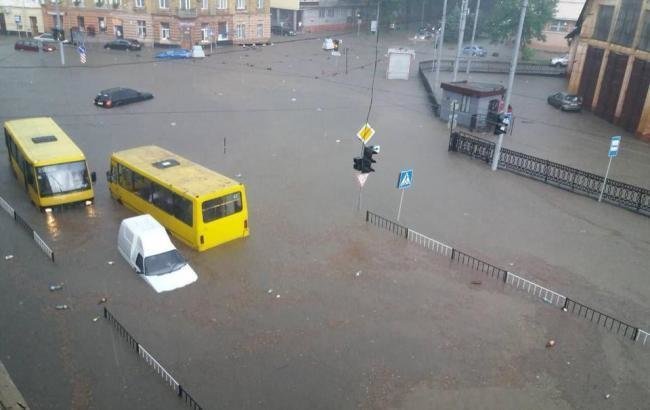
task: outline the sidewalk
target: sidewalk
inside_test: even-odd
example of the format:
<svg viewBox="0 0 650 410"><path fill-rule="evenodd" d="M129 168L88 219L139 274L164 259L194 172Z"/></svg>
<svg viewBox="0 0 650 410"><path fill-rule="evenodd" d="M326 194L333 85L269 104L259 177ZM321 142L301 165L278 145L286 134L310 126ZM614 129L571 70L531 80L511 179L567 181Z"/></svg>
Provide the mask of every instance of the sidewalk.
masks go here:
<svg viewBox="0 0 650 410"><path fill-rule="evenodd" d="M24 398L11 379L9 374L1 361L0 362L0 408L9 410L20 409L30 409Z"/></svg>

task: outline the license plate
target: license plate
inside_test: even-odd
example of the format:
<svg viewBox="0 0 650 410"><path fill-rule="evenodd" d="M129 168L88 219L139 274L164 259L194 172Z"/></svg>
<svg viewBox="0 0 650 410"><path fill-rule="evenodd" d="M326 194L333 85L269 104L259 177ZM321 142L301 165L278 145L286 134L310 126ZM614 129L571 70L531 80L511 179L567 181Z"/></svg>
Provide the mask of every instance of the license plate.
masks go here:
<svg viewBox="0 0 650 410"><path fill-rule="evenodd" d="M98 100L97 105L101 105L99 106L103 105L103 102L99 101Z"/></svg>

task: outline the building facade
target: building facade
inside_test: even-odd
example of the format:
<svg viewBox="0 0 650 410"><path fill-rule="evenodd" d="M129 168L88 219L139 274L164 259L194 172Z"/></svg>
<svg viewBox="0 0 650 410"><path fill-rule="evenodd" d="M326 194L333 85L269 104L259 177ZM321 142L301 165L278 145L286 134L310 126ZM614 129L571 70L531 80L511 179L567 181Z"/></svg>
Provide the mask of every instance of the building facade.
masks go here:
<svg viewBox="0 0 650 410"><path fill-rule="evenodd" d="M0 0L0 34L14 34L32 36L43 32L44 28L43 23L43 16L39 0Z"/></svg>
<svg viewBox="0 0 650 410"><path fill-rule="evenodd" d="M587 0L578 22L579 34L572 41L570 56L570 74L569 91L581 95L585 108L591 109L595 114L632 132L641 138L650 140L650 99L648 95L650 83L650 0Z"/></svg>
<svg viewBox="0 0 650 410"><path fill-rule="evenodd" d="M78 30L84 31L89 39L95 38L101 41L116 38L125 38L136 39L147 45L188 47L198 44L223 43L246 44L267 42L270 36L270 0L60 0L60 11L63 29L67 33ZM56 10L53 4L44 2L43 11L46 31L56 27Z"/></svg>
<svg viewBox="0 0 650 410"><path fill-rule="evenodd" d="M367 20L368 0L271 0L272 25L290 28L296 32L314 33L331 31L348 31L356 29L359 23L358 15L363 21Z"/></svg>
<svg viewBox="0 0 650 410"><path fill-rule="evenodd" d="M553 20L546 25L543 31L544 36L546 37L546 41L533 40L530 45L536 49L554 52L567 52L570 48L565 36L575 28L577 21L584 6L586 0L559 0L556 7Z"/></svg>

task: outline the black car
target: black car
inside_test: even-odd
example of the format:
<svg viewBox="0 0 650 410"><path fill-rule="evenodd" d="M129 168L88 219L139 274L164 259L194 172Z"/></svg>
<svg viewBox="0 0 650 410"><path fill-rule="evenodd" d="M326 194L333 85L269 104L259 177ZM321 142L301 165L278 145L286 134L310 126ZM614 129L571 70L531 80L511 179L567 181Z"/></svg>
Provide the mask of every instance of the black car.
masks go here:
<svg viewBox="0 0 650 410"><path fill-rule="evenodd" d="M106 49L127 50L140 51L142 46L137 40L123 39L116 39L105 44L104 47Z"/></svg>
<svg viewBox="0 0 650 410"><path fill-rule="evenodd" d="M100 91L93 101L95 105L106 108L111 108L119 105L123 105L146 100L153 99L153 94L140 92L132 89L118 87Z"/></svg>
<svg viewBox="0 0 650 410"><path fill-rule="evenodd" d="M271 26L271 33L276 35L289 36L296 36L295 31L287 27L283 27L278 25L273 25L275 26Z"/></svg>
<svg viewBox="0 0 650 410"><path fill-rule="evenodd" d="M559 92L549 96L547 100L549 104L563 111L575 111L579 112L582 108L582 97L576 95L568 94L563 92Z"/></svg>

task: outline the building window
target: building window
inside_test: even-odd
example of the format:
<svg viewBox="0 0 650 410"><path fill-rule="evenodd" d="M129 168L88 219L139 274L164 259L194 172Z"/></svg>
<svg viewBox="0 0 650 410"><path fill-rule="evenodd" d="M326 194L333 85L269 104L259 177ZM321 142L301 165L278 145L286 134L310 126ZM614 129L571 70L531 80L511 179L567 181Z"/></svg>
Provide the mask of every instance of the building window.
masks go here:
<svg viewBox="0 0 650 410"><path fill-rule="evenodd" d="M263 9L264 7L264 0L257 0L257 8L259 9Z"/></svg>
<svg viewBox="0 0 650 410"><path fill-rule="evenodd" d="M135 0L135 7L138 8L144 8L144 0Z"/></svg>
<svg viewBox="0 0 650 410"><path fill-rule="evenodd" d="M257 37L260 38L264 36L263 24L262 23L258 23L257 26Z"/></svg>
<svg viewBox="0 0 650 410"><path fill-rule="evenodd" d="M98 23L99 31L102 32L106 32L106 22L105 17L98 17Z"/></svg>
<svg viewBox="0 0 650 410"><path fill-rule="evenodd" d="M202 0L202 9L208 9L209 5L208 7L208 0Z"/></svg>
<svg viewBox="0 0 650 410"><path fill-rule="evenodd" d="M334 17L335 15L335 9L333 8L328 8L327 11L327 17Z"/></svg>
<svg viewBox="0 0 650 410"><path fill-rule="evenodd" d="M469 112L470 106L470 96L463 95L461 98L459 111L465 113Z"/></svg>
<svg viewBox="0 0 650 410"><path fill-rule="evenodd" d="M169 7L169 0L159 0L159 8L164 9L168 9Z"/></svg>
<svg viewBox="0 0 650 410"><path fill-rule="evenodd" d="M168 23L161 23L161 39L165 40L169 40L170 38L170 24Z"/></svg>
<svg viewBox="0 0 650 410"><path fill-rule="evenodd" d="M598 40L607 41L608 38L614 11L614 6L600 5L596 23L594 31L593 38Z"/></svg>
<svg viewBox="0 0 650 410"><path fill-rule="evenodd" d="M205 23L203 23L201 27L201 31L202 41L210 41L210 29L209 24ZM208 0L203 0L206 1Z"/></svg>
<svg viewBox="0 0 650 410"><path fill-rule="evenodd" d="M245 37L245 25L243 24L237 24L236 26L236 30L235 34L236 38L240 39L244 39Z"/></svg>
<svg viewBox="0 0 650 410"><path fill-rule="evenodd" d="M140 20L137 21L138 33L138 37L142 38L146 37L146 21Z"/></svg>
<svg viewBox="0 0 650 410"><path fill-rule="evenodd" d="M614 43L626 46L631 46L632 44L641 12L641 8L643 4L643 0L622 0L614 32L611 41Z"/></svg>
<svg viewBox="0 0 650 410"><path fill-rule="evenodd" d="M553 20L548 26L548 31L557 32L567 32L569 27L569 23L568 21L558 20Z"/></svg>
<svg viewBox="0 0 650 410"><path fill-rule="evenodd" d="M236 8L239 10L244 10L246 7L246 1L244 0L237 0L236 3Z"/></svg>
<svg viewBox="0 0 650 410"><path fill-rule="evenodd" d="M640 36L639 43L637 48L646 51L650 51L650 10L646 10L644 13L643 23L643 27Z"/></svg>
<svg viewBox="0 0 650 410"><path fill-rule="evenodd" d="M217 9L222 10L223 10L227 9L228 5L228 1L226 0L218 0L217 3Z"/></svg>
<svg viewBox="0 0 650 410"><path fill-rule="evenodd" d="M321 8L319 10L319 18L324 18L326 14L326 10L327 9Z"/></svg>

